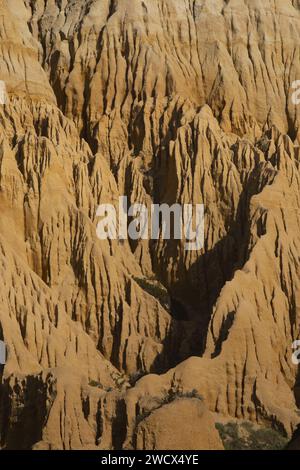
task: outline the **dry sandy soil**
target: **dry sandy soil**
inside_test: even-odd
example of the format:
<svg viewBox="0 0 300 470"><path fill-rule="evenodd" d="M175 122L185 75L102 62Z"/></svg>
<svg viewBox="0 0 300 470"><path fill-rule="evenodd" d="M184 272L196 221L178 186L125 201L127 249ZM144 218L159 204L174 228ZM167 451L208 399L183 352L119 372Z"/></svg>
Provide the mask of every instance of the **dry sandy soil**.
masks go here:
<svg viewBox="0 0 300 470"><path fill-rule="evenodd" d="M288 441L300 422L300 372L292 361L292 344L300 335L300 107L292 103L292 83L300 78L300 0L0 0L0 79L6 84L8 100L0 109L0 337L7 344L8 356L2 375L0 403L0 448L14 449L223 449L226 442L217 428L232 423L251 423L268 437L270 431ZM100 241L96 235L96 209L101 202L117 205L121 194L149 206L153 203L205 204L205 241L203 250L186 252L183 241Z"/></svg>

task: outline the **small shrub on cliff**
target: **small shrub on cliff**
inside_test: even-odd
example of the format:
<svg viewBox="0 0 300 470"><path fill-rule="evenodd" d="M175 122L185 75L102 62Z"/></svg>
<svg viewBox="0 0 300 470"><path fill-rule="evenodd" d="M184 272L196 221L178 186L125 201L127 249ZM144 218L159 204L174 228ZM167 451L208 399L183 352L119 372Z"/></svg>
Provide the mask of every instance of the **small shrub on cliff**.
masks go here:
<svg viewBox="0 0 300 470"><path fill-rule="evenodd" d="M160 284L158 282L151 279L140 278L134 277L135 282L144 290L153 297L157 299L164 308L168 310L170 309L170 300L169 295L166 289Z"/></svg>

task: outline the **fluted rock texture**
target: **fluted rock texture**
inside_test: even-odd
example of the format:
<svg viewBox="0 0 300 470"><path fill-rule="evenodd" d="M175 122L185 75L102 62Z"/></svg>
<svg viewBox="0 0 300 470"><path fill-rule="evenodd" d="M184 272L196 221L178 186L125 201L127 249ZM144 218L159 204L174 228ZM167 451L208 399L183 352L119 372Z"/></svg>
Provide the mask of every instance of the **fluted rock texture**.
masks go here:
<svg viewBox="0 0 300 470"><path fill-rule="evenodd" d="M290 436L299 424L298 368L291 362L292 344L300 335L300 169L300 107L292 103L292 83L300 77L300 0L0 0L0 78L6 85L9 99L0 108L0 337L7 343L8 359L3 372L0 401L0 446L9 449L169 449L222 449L215 421L252 421ZM99 203L117 204L123 194L133 203L205 204L205 249L185 252L184 241L99 241L96 235L96 211Z"/></svg>

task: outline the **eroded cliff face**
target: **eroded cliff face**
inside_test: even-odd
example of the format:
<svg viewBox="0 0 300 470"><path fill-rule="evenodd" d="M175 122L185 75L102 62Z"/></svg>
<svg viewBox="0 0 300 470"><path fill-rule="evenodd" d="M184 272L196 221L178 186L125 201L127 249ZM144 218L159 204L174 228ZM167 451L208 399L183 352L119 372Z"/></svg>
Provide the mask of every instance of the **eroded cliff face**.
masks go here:
<svg viewBox="0 0 300 470"><path fill-rule="evenodd" d="M213 423L217 421L247 420L291 434L299 421L298 371L291 361L292 344L300 335L299 297L300 208L299 137L300 109L291 102L292 82L300 78L300 2L288 0L42 0L1 0L0 5L0 79L6 82L8 101L0 107L0 271L0 333L8 347L8 361L4 369L1 388L0 417L1 447L6 448L78 449L83 448L223 448ZM185 251L184 242L159 240L138 242L100 241L96 235L96 207L101 203L117 204L121 194L139 203L205 203L205 245L203 251ZM169 299L165 303L157 293L167 290ZM184 415L186 431L181 433ZM183 440L192 433L193 440Z"/></svg>

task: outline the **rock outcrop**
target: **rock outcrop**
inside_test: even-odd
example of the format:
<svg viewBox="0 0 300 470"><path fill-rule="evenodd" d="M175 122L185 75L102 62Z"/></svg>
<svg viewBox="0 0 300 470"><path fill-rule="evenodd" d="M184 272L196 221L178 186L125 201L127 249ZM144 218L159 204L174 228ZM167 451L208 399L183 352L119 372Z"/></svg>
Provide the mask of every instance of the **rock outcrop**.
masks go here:
<svg viewBox="0 0 300 470"><path fill-rule="evenodd" d="M3 372L0 401L0 439L2 448L67 449L215 449L223 448L214 423L228 419L247 420L271 427L290 437L299 423L298 370L291 360L293 342L300 336L300 225L299 172L300 108L292 102L292 83L300 78L299 39L300 31L300 4L298 0L0 0L0 80L5 82L8 94L6 105L0 105L0 334L8 346L8 360ZM132 203L205 204L205 242L202 250L185 252L184 241L148 240L133 242L128 240L100 241L96 235L96 209L101 202L118 206L119 196L126 195ZM171 432L180 425L180 433Z"/></svg>

